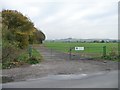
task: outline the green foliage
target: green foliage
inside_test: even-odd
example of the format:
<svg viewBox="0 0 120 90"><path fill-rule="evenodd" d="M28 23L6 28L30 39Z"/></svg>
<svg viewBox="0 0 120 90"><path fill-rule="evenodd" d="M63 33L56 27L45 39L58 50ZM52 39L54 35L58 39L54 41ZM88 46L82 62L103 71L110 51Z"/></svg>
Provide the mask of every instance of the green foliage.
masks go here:
<svg viewBox="0 0 120 90"><path fill-rule="evenodd" d="M2 50L3 67L1 68L10 68L15 67L21 65L25 63L29 60L28 53L27 51L26 53L28 54L21 54L25 52L21 52L22 51L26 50L26 47L27 49L29 44L33 44L37 42L42 42L45 38L45 37L44 33L43 33L37 29L35 27L33 23L29 18L25 16L21 13L15 10L4 10L0 13L2 13L2 19L0 23L1 26L2 24L2 47L3 45ZM36 58L36 55L33 57L38 60L37 56ZM33 54L34 56L34 53Z"/></svg>
<svg viewBox="0 0 120 90"><path fill-rule="evenodd" d="M13 56L14 57L10 58L11 56L6 57L6 59L3 59L2 66L3 69L14 68L14 67L18 67L25 64L35 64L39 63L42 59L42 57L39 52L35 49L32 49L32 57L29 57L28 51L26 50L19 51L21 52L18 54L12 54Z"/></svg>
<svg viewBox="0 0 120 90"><path fill-rule="evenodd" d="M39 63L42 59L42 57L36 49L32 49L32 57L31 57L26 61L30 64L35 64Z"/></svg>
<svg viewBox="0 0 120 90"><path fill-rule="evenodd" d="M36 40L38 43L42 43L43 40L45 40L45 35L39 30L38 30L35 32Z"/></svg>
<svg viewBox="0 0 120 90"><path fill-rule="evenodd" d="M32 22L29 20L31 19L29 19L21 13L15 10L3 10L2 13L2 19L4 20L2 20L5 25L7 25L9 30L16 29L20 31L24 31L22 32L28 31L32 29L34 27Z"/></svg>
<svg viewBox="0 0 120 90"><path fill-rule="evenodd" d="M34 57L30 57L27 62L30 64L35 64L39 63L39 60Z"/></svg>
<svg viewBox="0 0 120 90"><path fill-rule="evenodd" d="M26 48L29 44L29 37L25 34L16 34L16 39L19 43L18 42L18 47L22 49Z"/></svg>
<svg viewBox="0 0 120 90"><path fill-rule="evenodd" d="M34 25L29 18L28 18L21 13L15 10L3 10L2 12L2 16L3 32L3 38L6 40L10 41L12 44L12 42L16 42L17 43L19 48L23 49L27 47L29 43L32 44L36 42L38 42L42 43L42 42L45 38L44 32L43 34L42 32L37 30L34 26Z"/></svg>
<svg viewBox="0 0 120 90"><path fill-rule="evenodd" d="M115 56L106 55L106 56L100 58L107 60L120 61L117 55Z"/></svg>
<svg viewBox="0 0 120 90"><path fill-rule="evenodd" d="M103 59L110 60L119 61L119 56L117 52L116 51L115 47L111 49L111 50L106 56L102 57Z"/></svg>
<svg viewBox="0 0 120 90"><path fill-rule="evenodd" d="M42 31L35 28L35 32L31 35L29 35L29 40L30 44L37 43L37 44L41 44L44 39L45 41L45 35Z"/></svg>
<svg viewBox="0 0 120 90"><path fill-rule="evenodd" d="M17 60L20 62L26 62L29 58L29 56L27 52L23 52L18 56Z"/></svg>
<svg viewBox="0 0 120 90"><path fill-rule="evenodd" d="M20 51L19 53L19 49L15 48L12 44L6 42L6 44L5 42L3 46L2 47L2 68L11 68L13 66L12 63L13 61L14 63L17 59L17 56L18 58Z"/></svg>

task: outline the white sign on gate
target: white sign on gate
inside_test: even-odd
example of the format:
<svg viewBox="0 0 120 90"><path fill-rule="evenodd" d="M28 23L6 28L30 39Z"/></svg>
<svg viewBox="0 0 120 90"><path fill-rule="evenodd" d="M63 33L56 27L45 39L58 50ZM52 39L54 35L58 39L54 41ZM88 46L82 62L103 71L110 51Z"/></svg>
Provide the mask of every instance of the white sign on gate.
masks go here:
<svg viewBox="0 0 120 90"><path fill-rule="evenodd" d="M76 52L78 50L84 50L84 47L75 47Z"/></svg>

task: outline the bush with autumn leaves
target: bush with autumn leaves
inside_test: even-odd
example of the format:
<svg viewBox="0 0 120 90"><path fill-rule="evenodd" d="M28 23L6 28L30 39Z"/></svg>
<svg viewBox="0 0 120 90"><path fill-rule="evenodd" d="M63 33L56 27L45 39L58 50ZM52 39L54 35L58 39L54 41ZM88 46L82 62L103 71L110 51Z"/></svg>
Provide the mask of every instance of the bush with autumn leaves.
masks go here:
<svg viewBox="0 0 120 90"><path fill-rule="evenodd" d="M35 27L33 22L26 16L22 14L22 13L15 10L2 10L1 14L2 16L2 30L1 28L2 32L2 60L3 68L5 68L10 67L12 62L14 63L15 62L21 62L17 60L19 58L20 54L27 50L29 44L33 44L37 43L41 44L44 39L45 41L45 36L43 32L40 30L39 30ZM30 60L29 57L28 59ZM22 62L24 63L23 60Z"/></svg>

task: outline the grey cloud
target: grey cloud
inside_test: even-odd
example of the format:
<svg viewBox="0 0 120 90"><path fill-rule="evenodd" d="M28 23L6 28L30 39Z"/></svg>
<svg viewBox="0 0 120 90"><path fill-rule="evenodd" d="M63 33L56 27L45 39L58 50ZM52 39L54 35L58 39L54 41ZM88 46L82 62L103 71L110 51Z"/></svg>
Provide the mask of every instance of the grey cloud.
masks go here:
<svg viewBox="0 0 120 90"><path fill-rule="evenodd" d="M118 31L117 24L117 4L118 0L68 0L70 1L66 0L18 0L16 4L15 1L16 0L1 0L2 7L6 9L15 9L23 13L23 14L28 16L34 22L36 27L40 29L46 34L48 40L49 39L66 38L70 37L79 38L117 38L117 29Z"/></svg>

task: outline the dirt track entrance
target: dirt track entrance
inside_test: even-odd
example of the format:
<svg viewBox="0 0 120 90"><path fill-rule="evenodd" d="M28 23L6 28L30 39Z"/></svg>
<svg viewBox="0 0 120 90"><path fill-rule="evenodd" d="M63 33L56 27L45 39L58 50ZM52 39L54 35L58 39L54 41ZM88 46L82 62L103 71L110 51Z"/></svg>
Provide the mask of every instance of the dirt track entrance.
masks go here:
<svg viewBox="0 0 120 90"><path fill-rule="evenodd" d="M69 74L85 74L94 73L102 71L104 71L117 70L118 68L118 64L119 63L110 61L96 60L70 60L66 58L70 58L66 55L68 54L61 53L55 52L57 51L52 51L52 57L51 54L51 50L43 46L37 45L39 46L34 46L41 54L42 55L44 59L41 63L34 65L22 67L10 69L4 69L2 72L3 75L6 75L13 78L15 82L16 81L19 81L24 80L37 78L44 77L50 75Z"/></svg>

